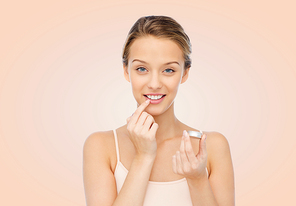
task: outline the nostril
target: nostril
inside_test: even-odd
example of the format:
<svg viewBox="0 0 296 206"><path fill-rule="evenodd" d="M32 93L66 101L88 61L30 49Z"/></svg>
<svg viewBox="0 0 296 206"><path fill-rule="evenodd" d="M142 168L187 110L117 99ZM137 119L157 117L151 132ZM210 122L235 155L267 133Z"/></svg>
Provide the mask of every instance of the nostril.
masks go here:
<svg viewBox="0 0 296 206"><path fill-rule="evenodd" d="M158 89L162 87L162 83L161 85L160 81L151 81L147 86L150 88L157 88Z"/></svg>

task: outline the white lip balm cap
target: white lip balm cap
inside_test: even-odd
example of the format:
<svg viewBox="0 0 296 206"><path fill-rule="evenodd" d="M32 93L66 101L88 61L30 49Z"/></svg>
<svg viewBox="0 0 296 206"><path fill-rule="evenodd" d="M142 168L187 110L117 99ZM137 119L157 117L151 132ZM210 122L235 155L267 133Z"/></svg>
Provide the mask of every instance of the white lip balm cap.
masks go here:
<svg viewBox="0 0 296 206"><path fill-rule="evenodd" d="M195 131L187 131L189 135L189 136L198 138L202 138L201 137L203 134L201 130L199 131L201 132Z"/></svg>

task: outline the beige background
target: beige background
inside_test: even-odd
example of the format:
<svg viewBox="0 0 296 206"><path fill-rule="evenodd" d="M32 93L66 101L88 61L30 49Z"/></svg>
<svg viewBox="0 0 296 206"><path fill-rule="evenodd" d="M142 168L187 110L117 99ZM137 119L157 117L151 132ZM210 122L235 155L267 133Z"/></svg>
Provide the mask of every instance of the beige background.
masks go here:
<svg viewBox="0 0 296 206"><path fill-rule="evenodd" d="M206 1L180 0L134 1L96 1L68 0L34 1L11 0L0 3L0 140L0 172L0 205L61 205L66 206L85 205L82 175L82 150L83 144L88 135L96 131L113 129L125 124L125 120L137 108L129 83L122 77L121 52L127 33L132 25L139 17L147 15L167 15L173 17L182 25L192 41L193 48L191 73L187 82L180 87L176 102L176 115L182 121L195 128L207 131L217 131L225 135L230 144L235 172L236 202L238 206L257 205L296 205L295 195L296 145L295 131L296 79L296 26L295 4L293 0L271 1L264 0L254 1L246 0L234 1L226 0L219 2L210 0Z"/></svg>

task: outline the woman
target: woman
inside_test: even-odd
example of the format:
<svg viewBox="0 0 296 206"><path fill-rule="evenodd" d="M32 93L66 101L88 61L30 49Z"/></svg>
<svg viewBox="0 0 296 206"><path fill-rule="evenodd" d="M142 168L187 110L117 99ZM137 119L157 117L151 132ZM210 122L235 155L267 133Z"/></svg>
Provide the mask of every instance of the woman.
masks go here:
<svg viewBox="0 0 296 206"><path fill-rule="evenodd" d="M127 124L112 131L97 132L90 135L85 141L83 155L83 170L86 201L88 206L122 205L126 206L135 205L155 206L160 205L165 206L210 205L229 206L234 205L234 178L232 162L228 143L225 137L217 132L202 132L202 138L189 137L188 131L200 131L190 127L179 121L174 115L174 101L179 85L185 82L188 78L191 65L190 55L191 51L190 41L183 29L174 19L164 16L147 16L139 19L133 26L130 31L123 50L123 67L125 79L131 83L133 94L138 106L134 113L127 120Z"/></svg>

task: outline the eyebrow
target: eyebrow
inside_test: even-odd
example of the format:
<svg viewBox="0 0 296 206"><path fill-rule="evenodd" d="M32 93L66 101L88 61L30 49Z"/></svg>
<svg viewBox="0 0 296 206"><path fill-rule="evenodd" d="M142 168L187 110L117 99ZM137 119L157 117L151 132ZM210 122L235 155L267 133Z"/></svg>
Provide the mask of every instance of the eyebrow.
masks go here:
<svg viewBox="0 0 296 206"><path fill-rule="evenodd" d="M179 62L175 61L170 61L172 62L168 62L163 65L167 65L175 63L179 65L180 66ZM135 59L131 62L134 63L132 62L137 61L148 64L148 63L142 60L136 59Z"/></svg>

